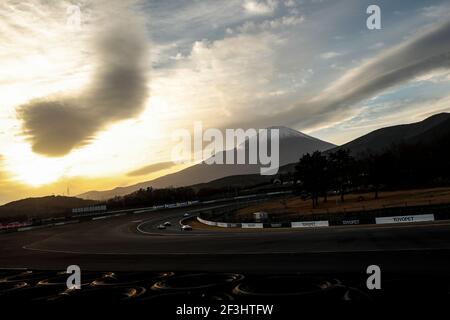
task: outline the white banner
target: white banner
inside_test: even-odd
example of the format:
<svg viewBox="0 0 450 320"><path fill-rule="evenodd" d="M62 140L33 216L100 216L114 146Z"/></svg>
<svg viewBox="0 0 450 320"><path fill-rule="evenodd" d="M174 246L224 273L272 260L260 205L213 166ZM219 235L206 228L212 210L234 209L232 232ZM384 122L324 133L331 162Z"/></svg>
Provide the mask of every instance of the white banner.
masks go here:
<svg viewBox="0 0 450 320"><path fill-rule="evenodd" d="M422 215L398 216L376 218L376 224L383 224L400 223L421 222L430 221L434 221L434 214L424 214Z"/></svg>
<svg viewBox="0 0 450 320"><path fill-rule="evenodd" d="M306 221L304 222L291 222L291 227L294 228L300 228L317 227L328 227L329 225L329 221Z"/></svg>
<svg viewBox="0 0 450 320"><path fill-rule="evenodd" d="M242 228L263 228L263 224L261 223L242 223Z"/></svg>
<svg viewBox="0 0 450 320"><path fill-rule="evenodd" d="M203 219L199 217L197 217L197 220L202 223L208 225L213 226L217 226L217 222L209 221Z"/></svg>
<svg viewBox="0 0 450 320"><path fill-rule="evenodd" d="M217 222L217 224L215 224L219 227L222 227L227 228L228 226L229 228L228 223Z"/></svg>

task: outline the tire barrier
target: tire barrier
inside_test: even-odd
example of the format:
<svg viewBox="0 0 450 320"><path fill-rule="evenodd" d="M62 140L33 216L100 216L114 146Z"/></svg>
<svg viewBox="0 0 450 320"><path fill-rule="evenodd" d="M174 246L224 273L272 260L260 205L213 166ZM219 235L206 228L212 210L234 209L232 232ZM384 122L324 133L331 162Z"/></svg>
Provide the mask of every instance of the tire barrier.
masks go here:
<svg viewBox="0 0 450 320"><path fill-rule="evenodd" d="M66 272L61 272L56 275L56 276L44 279L39 281L36 285L37 286L52 286L56 287L59 286L63 288L67 287L66 286L66 281L68 276ZM81 287L83 288L89 286L94 281L101 277L101 278L106 277L107 274L103 275L100 273L88 273L84 272L82 277L81 280Z"/></svg>
<svg viewBox="0 0 450 320"><path fill-rule="evenodd" d="M233 293L238 296L245 298L255 298L267 301L289 297L296 298L299 302L316 301L336 301L344 296L346 288L341 285L340 281L332 279L330 280L313 276L291 275L293 276L286 275L284 276L274 276L268 277L262 282L257 279L255 280L245 281L234 288Z"/></svg>
<svg viewBox="0 0 450 320"><path fill-rule="evenodd" d="M166 304L177 304L189 302L202 303L247 303L251 301L273 303L295 301L295 306L302 305L307 307L310 302L324 303L329 302L355 301L360 302L397 301L401 296L409 301L425 295L430 299L449 298L450 276L428 274L416 277L412 282L409 274L399 273L392 274L388 273L383 274L383 290L368 290L366 284L366 275L359 272L347 272L343 274L250 274L220 273L166 272L102 272L82 273L82 281L83 285L81 290L69 290L65 287L64 274L51 271L45 272L0 270L0 300L4 306L17 301L24 305L28 303L41 303L46 305L53 303L86 303L110 305L116 303L151 305L157 307Z"/></svg>
<svg viewBox="0 0 450 320"><path fill-rule="evenodd" d="M119 286L129 285L130 284L136 284L141 282L144 280L150 282L160 281L164 279L169 278L175 274L172 272L166 272L154 273L146 274L146 278L142 280L142 274L137 272L135 273L127 273L123 274L111 272L98 279L94 280L90 285L93 287Z"/></svg>
<svg viewBox="0 0 450 320"><path fill-rule="evenodd" d="M400 296L411 301L426 294L429 299L449 298L448 288L450 284L450 276L428 275L416 277L412 283L410 275L401 273L383 275L383 290L368 290L366 284L366 276L358 272L332 275L314 274L289 274L285 275L271 274L200 273L186 272L91 272L82 274L82 290L69 290L65 288L64 274L51 271L46 272L0 270L0 300L6 306L8 302L33 303L73 303L104 303L108 305L112 303L143 304L157 307L166 304L176 304L188 302L203 303L247 303L251 301L273 303L295 301L295 305L307 306L311 301L316 303L351 301L362 302L397 301Z"/></svg>
<svg viewBox="0 0 450 320"><path fill-rule="evenodd" d="M0 283L0 297L10 295L15 293L13 292L19 291L27 287L28 285L28 283L24 282L3 282L5 283Z"/></svg>
<svg viewBox="0 0 450 320"><path fill-rule="evenodd" d="M180 291L186 291L193 292L191 291L217 290L217 289L237 282L242 280L243 276L239 274L224 273L218 274L206 274L203 273L199 274L193 274L185 275L169 278L165 280L160 281L156 283L152 286L152 290L159 291L175 292Z"/></svg>
<svg viewBox="0 0 450 320"><path fill-rule="evenodd" d="M113 302L131 302L136 301L147 293L148 289L143 286L135 285L124 285L122 286L115 286L95 288L90 288L86 290L72 290L72 294L63 298L67 301L63 302L82 303L88 303L94 300L98 299L103 302L109 301Z"/></svg>

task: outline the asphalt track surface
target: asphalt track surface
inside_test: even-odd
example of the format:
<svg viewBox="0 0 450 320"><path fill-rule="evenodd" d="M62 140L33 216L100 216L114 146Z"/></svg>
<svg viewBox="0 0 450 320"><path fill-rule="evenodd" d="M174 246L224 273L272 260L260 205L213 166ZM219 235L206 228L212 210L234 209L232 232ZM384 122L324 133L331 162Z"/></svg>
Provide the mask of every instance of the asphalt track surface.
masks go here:
<svg viewBox="0 0 450 320"><path fill-rule="evenodd" d="M187 209L170 210L136 214L44 229L0 235L0 269L17 268L52 270L65 270L68 265L77 264L84 270L145 271L194 271L276 273L320 273L365 272L368 265L377 264L385 271L406 274L448 274L450 269L450 221L414 224L349 226L308 229L272 229L246 232L241 230L231 231L202 230L180 231L179 223ZM158 230L156 226L169 220L173 225L165 230Z"/></svg>

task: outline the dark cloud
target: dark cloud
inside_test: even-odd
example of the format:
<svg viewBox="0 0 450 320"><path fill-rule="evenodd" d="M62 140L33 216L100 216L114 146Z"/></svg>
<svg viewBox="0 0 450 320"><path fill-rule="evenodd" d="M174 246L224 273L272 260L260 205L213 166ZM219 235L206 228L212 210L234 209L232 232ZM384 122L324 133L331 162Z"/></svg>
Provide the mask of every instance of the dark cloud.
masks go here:
<svg viewBox="0 0 450 320"><path fill-rule="evenodd" d="M113 122L137 116L143 109L148 96L148 89L147 85L149 80L148 69L150 69L148 44L142 25L130 19L119 19L105 28L94 38L93 45L98 61L91 83L81 94L75 97L71 96L55 96L31 101L17 109L18 116L23 122L23 132L31 143L34 152L50 156L62 156L70 153L73 149L89 143L95 134L109 124Z"/></svg>
<svg viewBox="0 0 450 320"><path fill-rule="evenodd" d="M141 176L156 172L174 167L176 165L172 162L159 162L161 163L157 163L146 166L128 173L127 175L130 176Z"/></svg>

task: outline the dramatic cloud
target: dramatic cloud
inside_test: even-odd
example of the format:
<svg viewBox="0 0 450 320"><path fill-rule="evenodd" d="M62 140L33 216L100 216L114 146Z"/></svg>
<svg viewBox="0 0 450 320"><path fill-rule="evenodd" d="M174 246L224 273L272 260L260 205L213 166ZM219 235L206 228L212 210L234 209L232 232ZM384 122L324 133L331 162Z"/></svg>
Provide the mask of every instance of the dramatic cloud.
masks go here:
<svg viewBox="0 0 450 320"><path fill-rule="evenodd" d="M326 90L323 94L309 102L317 114L330 113L335 113L346 109L358 102L371 97L387 89L425 74L439 69L450 68L450 21L425 33L412 38L405 43L383 53L372 60L355 69L348 72L333 85Z"/></svg>
<svg viewBox="0 0 450 320"><path fill-rule="evenodd" d="M354 105L362 101L373 97L388 89L434 71L450 68L450 22L447 22L417 35L397 46L380 54L374 58L347 72L319 95L313 98L295 105L288 110L282 111L272 115L268 124L267 115L252 120L253 127L256 123L261 127L276 123L283 123L291 126L300 125L304 128L310 128L327 123L327 121L339 121L345 118ZM245 127L248 123L237 124Z"/></svg>
<svg viewBox="0 0 450 320"><path fill-rule="evenodd" d="M148 89L149 49L143 25L138 18L125 12L120 18L114 17L111 21L100 24L101 29L92 40L92 45L97 64L90 85L77 95L57 95L31 101L17 109L18 116L23 122L23 132L31 143L34 152L50 156L62 156L68 154L73 149L84 145L90 141L97 132L113 122L134 117L142 111L148 96Z"/></svg>
<svg viewBox="0 0 450 320"><path fill-rule="evenodd" d="M169 169L177 165L173 162L160 162L143 167L128 173L127 175L132 177L139 176L147 175L153 173L163 170Z"/></svg>

